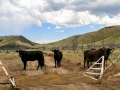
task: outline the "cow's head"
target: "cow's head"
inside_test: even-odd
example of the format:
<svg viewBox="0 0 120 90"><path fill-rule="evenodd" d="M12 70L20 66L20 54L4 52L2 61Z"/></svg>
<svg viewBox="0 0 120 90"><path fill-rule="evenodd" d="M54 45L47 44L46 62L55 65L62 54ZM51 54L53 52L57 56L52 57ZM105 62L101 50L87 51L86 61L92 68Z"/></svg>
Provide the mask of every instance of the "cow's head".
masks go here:
<svg viewBox="0 0 120 90"><path fill-rule="evenodd" d="M106 51L106 55L105 60L107 60L109 56L112 52L113 49L109 48L107 48Z"/></svg>
<svg viewBox="0 0 120 90"><path fill-rule="evenodd" d="M55 55L60 51L58 50L54 49L56 50L50 50L55 53L53 54Z"/></svg>
<svg viewBox="0 0 120 90"><path fill-rule="evenodd" d="M106 57L106 48L104 47L100 49L101 54Z"/></svg>
<svg viewBox="0 0 120 90"><path fill-rule="evenodd" d="M106 52L108 56L110 54L113 49L109 48L107 48Z"/></svg>
<svg viewBox="0 0 120 90"><path fill-rule="evenodd" d="M21 58L24 52L25 54L25 51L21 50L16 50L17 53L18 51Z"/></svg>

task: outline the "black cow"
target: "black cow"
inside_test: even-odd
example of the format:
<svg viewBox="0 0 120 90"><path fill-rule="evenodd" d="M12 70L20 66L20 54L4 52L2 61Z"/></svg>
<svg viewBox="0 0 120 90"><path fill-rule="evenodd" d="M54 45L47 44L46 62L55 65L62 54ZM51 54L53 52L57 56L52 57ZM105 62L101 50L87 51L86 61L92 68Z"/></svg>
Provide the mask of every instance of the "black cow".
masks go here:
<svg viewBox="0 0 120 90"><path fill-rule="evenodd" d="M63 56L62 52L58 50L57 51L56 49L51 51L54 52L54 56L55 66L56 68L56 63L59 68L61 65L61 60Z"/></svg>
<svg viewBox="0 0 120 90"><path fill-rule="evenodd" d="M38 65L37 69L38 69L40 65L41 69L43 65L44 67L44 59L43 52L41 51L27 51L19 50L15 52L19 52L19 57L20 55L21 59L24 64L24 66L23 70L26 70L26 67L27 61L33 61L38 60Z"/></svg>
<svg viewBox="0 0 120 90"><path fill-rule="evenodd" d="M112 64L112 62L109 58L110 54L115 50L112 48L107 48L106 53L105 62L106 60L106 66L107 64L107 60L109 59Z"/></svg>
<svg viewBox="0 0 120 90"><path fill-rule="evenodd" d="M107 47L106 54L105 60L108 60L109 59L109 55L114 51L114 49L108 48Z"/></svg>

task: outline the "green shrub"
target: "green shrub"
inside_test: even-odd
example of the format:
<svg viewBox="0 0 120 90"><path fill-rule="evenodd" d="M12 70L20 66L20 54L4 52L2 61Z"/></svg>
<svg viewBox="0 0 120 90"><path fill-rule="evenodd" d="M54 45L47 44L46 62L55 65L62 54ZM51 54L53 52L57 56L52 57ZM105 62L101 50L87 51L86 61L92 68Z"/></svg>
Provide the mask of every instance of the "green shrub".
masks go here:
<svg viewBox="0 0 120 90"><path fill-rule="evenodd" d="M77 66L81 65L81 62L79 62L78 61Z"/></svg>

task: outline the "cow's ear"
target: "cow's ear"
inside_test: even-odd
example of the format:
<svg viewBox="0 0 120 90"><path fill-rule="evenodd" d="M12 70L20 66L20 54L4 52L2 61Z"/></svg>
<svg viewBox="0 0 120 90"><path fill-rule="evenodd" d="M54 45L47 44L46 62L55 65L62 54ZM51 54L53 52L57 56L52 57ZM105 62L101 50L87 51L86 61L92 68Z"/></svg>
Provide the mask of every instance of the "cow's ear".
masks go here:
<svg viewBox="0 0 120 90"><path fill-rule="evenodd" d="M16 50L16 52L19 52L19 50Z"/></svg>
<svg viewBox="0 0 120 90"><path fill-rule="evenodd" d="M50 50L53 52L54 52L54 50Z"/></svg>
<svg viewBox="0 0 120 90"><path fill-rule="evenodd" d="M59 51L58 49L57 51Z"/></svg>

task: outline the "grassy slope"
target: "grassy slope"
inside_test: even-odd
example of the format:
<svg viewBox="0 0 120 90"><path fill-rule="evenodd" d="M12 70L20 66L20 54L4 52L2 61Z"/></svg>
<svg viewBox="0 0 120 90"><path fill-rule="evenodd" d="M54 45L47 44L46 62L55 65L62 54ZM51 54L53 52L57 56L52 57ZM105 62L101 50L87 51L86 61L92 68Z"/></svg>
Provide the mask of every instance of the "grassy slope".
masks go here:
<svg viewBox="0 0 120 90"><path fill-rule="evenodd" d="M49 47L47 46L52 47L50 46L55 47L65 46L69 46L71 45L71 41L75 38L79 39L78 40L79 46L83 45L81 44L86 45L90 43L95 43L97 45L101 45L103 40L104 40L104 44L108 44L112 43L119 44L120 42L120 26L109 26L111 27L106 27L100 30L93 32L87 33L85 34L72 36L68 38L52 43L46 44L41 44L43 45L37 44L29 40L22 36L16 36L18 35L14 36L13 35L11 36L0 36L0 46L3 46L9 44L16 44L30 47L38 47L45 46Z"/></svg>
<svg viewBox="0 0 120 90"><path fill-rule="evenodd" d="M35 47L40 46L38 44L31 41L20 35L20 36L15 35L17 36L12 35L10 36L0 36L0 46L11 45L9 44L16 45L21 45L31 47L37 46Z"/></svg>
<svg viewBox="0 0 120 90"><path fill-rule="evenodd" d="M0 36L0 40L2 40L2 42L0 42L0 46L3 46L7 44L14 43L17 41L19 37L17 36Z"/></svg>
<svg viewBox="0 0 120 90"><path fill-rule="evenodd" d="M117 44L119 44L120 43L119 39L120 41L120 26L112 26L110 27L106 27L100 30L93 32L88 33L81 35L77 35L64 39L57 42L47 44L45 45L53 46L51 45L56 46L66 46L70 45L70 41L71 42L73 38L77 37L78 39L79 45L84 44L93 43L94 42L99 45L101 44L104 39L104 43L106 44L113 43L113 42Z"/></svg>

